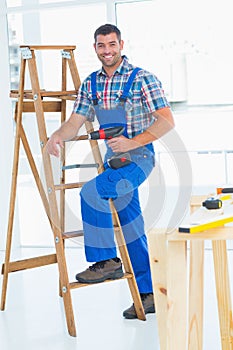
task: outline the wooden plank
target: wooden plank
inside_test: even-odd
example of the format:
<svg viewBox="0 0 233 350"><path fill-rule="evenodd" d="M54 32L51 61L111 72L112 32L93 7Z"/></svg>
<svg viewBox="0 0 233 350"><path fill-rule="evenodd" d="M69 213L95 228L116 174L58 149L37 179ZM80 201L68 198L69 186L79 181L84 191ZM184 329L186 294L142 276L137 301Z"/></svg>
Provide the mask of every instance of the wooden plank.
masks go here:
<svg viewBox="0 0 233 350"><path fill-rule="evenodd" d="M188 341L188 350L203 350L203 300L204 278L204 240L199 240L197 241L190 241L190 260L189 283L189 318Z"/></svg>
<svg viewBox="0 0 233 350"><path fill-rule="evenodd" d="M203 350L203 320L204 280L204 241L202 240L190 241L190 247L189 288L189 299L188 322L188 350ZM196 210L197 205L200 206L198 202L205 200L199 196L199 198L192 198L190 208L190 212L192 213Z"/></svg>
<svg viewBox="0 0 233 350"><path fill-rule="evenodd" d="M189 234L181 233L176 230L175 230L170 234L167 235L167 239L170 241L188 240L193 241L202 239L205 240L224 240L233 239L233 227L231 226L223 226L221 227L215 228L201 232L198 232L194 234Z"/></svg>
<svg viewBox="0 0 233 350"><path fill-rule="evenodd" d="M153 230L148 233L148 242L151 272L153 287L155 303L156 311L156 316L158 324L158 328L160 344L160 350L167 350L167 257L166 234L161 234L161 231Z"/></svg>
<svg viewBox="0 0 233 350"><path fill-rule="evenodd" d="M42 256L25 259L12 262L9 262L8 272L14 272L29 269L43 266L51 264L57 263L57 258L56 254L52 254L50 255ZM0 273L4 274L5 268L5 264L3 264L2 267L2 272Z"/></svg>
<svg viewBox="0 0 233 350"><path fill-rule="evenodd" d="M61 102L59 101L42 101L44 112L60 112L61 110ZM22 112L25 113L31 113L35 112L35 109L34 102L28 101L24 101L23 104L23 108ZM17 114L18 107L18 103L16 103L16 112Z"/></svg>
<svg viewBox="0 0 233 350"><path fill-rule="evenodd" d="M167 248L167 298L168 302L167 321L167 350L186 350L187 342L187 273L186 250L186 242L181 241L179 242L173 241L175 242L169 241Z"/></svg>
<svg viewBox="0 0 233 350"><path fill-rule="evenodd" d="M231 298L230 286L228 266L227 252L226 241L220 240L222 241L213 241L212 243L214 262L215 275L216 285L216 290L218 302L218 308L220 328L221 340L222 346L222 350L232 350L233 330Z"/></svg>

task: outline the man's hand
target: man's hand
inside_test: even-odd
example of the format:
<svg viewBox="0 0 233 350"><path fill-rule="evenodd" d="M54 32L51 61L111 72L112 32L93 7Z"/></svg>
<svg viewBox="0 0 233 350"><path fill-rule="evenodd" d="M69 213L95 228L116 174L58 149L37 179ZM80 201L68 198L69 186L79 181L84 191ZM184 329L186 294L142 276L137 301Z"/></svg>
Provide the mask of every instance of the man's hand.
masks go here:
<svg viewBox="0 0 233 350"><path fill-rule="evenodd" d="M64 148L64 141L66 141L70 140L74 137L75 137L79 130L81 126L85 123L86 119L85 117L74 113L72 113L70 117L67 121L63 123L59 129L52 134L48 141L46 145L47 152L52 155L59 157L59 145L61 147L60 148Z"/></svg>
<svg viewBox="0 0 233 350"><path fill-rule="evenodd" d="M141 145L132 139L127 138L123 136L118 136L120 137L115 137L107 141L108 146L111 148L114 153L122 152L126 152L137 148L141 146Z"/></svg>
<svg viewBox="0 0 233 350"><path fill-rule="evenodd" d="M59 157L60 152L59 151L59 145L62 148L64 148L64 143L62 139L59 135L59 134L55 132L49 139L46 145L46 149L48 153L57 157Z"/></svg>
<svg viewBox="0 0 233 350"><path fill-rule="evenodd" d="M155 120L153 124L147 129L143 132L137 135L131 139L129 139L123 136L118 137L110 139L107 143L114 153L119 152L126 152L146 145L153 142L161 137L171 130L174 126L174 121L172 113L170 108L166 107L158 110L153 113Z"/></svg>

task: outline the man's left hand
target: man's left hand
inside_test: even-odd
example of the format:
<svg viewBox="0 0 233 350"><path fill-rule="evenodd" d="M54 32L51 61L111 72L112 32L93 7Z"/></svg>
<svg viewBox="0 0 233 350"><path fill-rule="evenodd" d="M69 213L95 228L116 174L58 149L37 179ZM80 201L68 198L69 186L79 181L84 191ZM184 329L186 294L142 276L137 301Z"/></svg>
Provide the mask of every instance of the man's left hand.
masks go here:
<svg viewBox="0 0 233 350"><path fill-rule="evenodd" d="M108 140L107 143L114 153L122 152L126 152L137 148L141 146L137 142L132 139L127 138L123 136L119 136Z"/></svg>

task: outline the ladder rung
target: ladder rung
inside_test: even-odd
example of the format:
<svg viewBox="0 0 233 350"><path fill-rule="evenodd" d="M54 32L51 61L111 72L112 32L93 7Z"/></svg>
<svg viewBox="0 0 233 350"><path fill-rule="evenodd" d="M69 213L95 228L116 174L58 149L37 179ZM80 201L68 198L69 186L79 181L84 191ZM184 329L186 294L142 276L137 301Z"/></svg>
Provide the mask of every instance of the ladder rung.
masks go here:
<svg viewBox="0 0 233 350"><path fill-rule="evenodd" d="M83 287L92 285L96 285L94 284L84 283L76 282L72 282L68 285L70 285L70 289L74 289ZM128 279L133 278L133 274L129 273L125 273L124 276L118 279L112 280L113 279L106 280L103 282L100 283L106 283L115 281L124 279Z"/></svg>
<svg viewBox="0 0 233 350"><path fill-rule="evenodd" d="M44 97L53 97L62 96L73 95L77 95L77 91L75 90L69 90L71 91L65 90L67 91L41 91L41 96Z"/></svg>
<svg viewBox="0 0 233 350"><path fill-rule="evenodd" d="M43 111L46 112L60 112L61 110L61 102L59 101L42 101ZM30 113L35 112L35 106L34 102L28 101L24 101L22 106L22 110L24 113L28 112ZM15 114L17 113L18 109L18 104L17 102L15 110Z"/></svg>
<svg viewBox="0 0 233 350"><path fill-rule="evenodd" d="M54 189L57 190L73 189L77 188L81 188L86 182L79 182L75 183L63 184L58 185L54 185Z"/></svg>
<svg viewBox="0 0 233 350"><path fill-rule="evenodd" d="M62 235L63 239L68 239L78 237L82 237L83 235L83 230L78 230L76 231L64 232Z"/></svg>
<svg viewBox="0 0 233 350"><path fill-rule="evenodd" d="M52 255L41 256L27 259L11 262L9 264L8 272L14 272L32 268L34 268L51 264L56 263L57 263L57 258L56 254L50 254ZM4 274L5 264L3 264L2 267L2 272L0 273Z"/></svg>
<svg viewBox="0 0 233 350"><path fill-rule="evenodd" d="M78 168L98 168L99 166L99 164L95 163L93 164L77 164L62 166L62 170L68 170Z"/></svg>
<svg viewBox="0 0 233 350"><path fill-rule="evenodd" d="M76 90L64 91L52 91L40 90L40 93L41 97L55 97L70 96L74 96L74 98L77 94L77 92ZM24 90L24 98L29 99L33 99L33 95L34 96L31 90ZM19 96L19 91L17 90L11 90L10 97L18 98Z"/></svg>
<svg viewBox="0 0 233 350"><path fill-rule="evenodd" d="M31 50L75 50L76 48L76 46L74 45L67 45L69 46L61 45L20 45L20 48L27 48L27 47Z"/></svg>

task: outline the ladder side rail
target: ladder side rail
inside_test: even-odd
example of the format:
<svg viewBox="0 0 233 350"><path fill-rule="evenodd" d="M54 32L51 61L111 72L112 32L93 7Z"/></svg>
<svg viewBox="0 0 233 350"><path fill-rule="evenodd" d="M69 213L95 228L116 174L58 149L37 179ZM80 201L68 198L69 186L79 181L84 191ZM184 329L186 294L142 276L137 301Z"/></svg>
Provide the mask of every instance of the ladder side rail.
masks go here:
<svg viewBox="0 0 233 350"><path fill-rule="evenodd" d="M40 93L40 89L37 69L35 55L34 51L32 51L32 57L28 61L29 70L33 94L39 134L40 140L42 147L42 156L44 167L47 188L50 208L50 212L54 238L58 264L60 280L61 282L62 294L64 305L68 329L70 336L76 336L76 331L70 289L64 249L60 224L60 220L58 211L56 195L54 187L54 183L51 163L50 156L44 147L47 141L47 136L42 101Z"/></svg>
<svg viewBox="0 0 233 350"><path fill-rule="evenodd" d="M65 230L65 190L63 189L61 190L60 191L60 213L61 227L61 231L64 232ZM63 170L63 168L66 164L66 144L65 142L64 147L64 148L60 150L60 161L61 165L60 180L60 184L64 185L66 182L65 170ZM66 92L67 88L67 59L64 57L62 57L62 73L61 90ZM66 101L64 98L61 102L61 109L60 122L62 125L65 121L66 119Z"/></svg>
<svg viewBox="0 0 233 350"><path fill-rule="evenodd" d="M140 295L137 284L133 269L129 255L124 236L122 228L120 222L118 214L116 210L112 199L110 199L110 205L112 213L114 226L116 226L118 230L115 230L115 235L120 254L124 263L124 267L126 271L126 273L128 273L132 274L132 278L127 279L128 283L134 303L135 309L137 316L140 320L145 320L146 318Z"/></svg>
<svg viewBox="0 0 233 350"><path fill-rule="evenodd" d="M74 86L77 92L81 84L81 83L77 67L75 60L73 51L76 47L72 47L64 50L67 54L62 56L62 91L67 91L67 62L68 64L73 83ZM65 230L65 189L60 191L60 211L61 229L63 233ZM63 168L66 164L66 152L67 148L65 143L64 148L61 151L61 168L62 166L61 175L61 182L60 180L61 185L64 185L66 181L66 172ZM64 123L66 119L66 99L61 99L61 123Z"/></svg>
<svg viewBox="0 0 233 350"><path fill-rule="evenodd" d="M48 200L41 180L39 174L36 164L29 145L26 136L23 126L21 124L20 129L20 137L26 154L34 179L37 186L38 191L42 200L43 205L50 224L51 226L50 212Z"/></svg>
<svg viewBox="0 0 233 350"><path fill-rule="evenodd" d="M19 97L17 113L16 118L16 128L14 149L14 153L12 173L11 190L10 198L9 211L8 223L6 245L5 258L3 279L2 288L1 306L1 310L5 310L6 297L8 278L9 265L11 248L12 244L12 234L14 218L16 195L17 182L19 161L20 141L20 128L22 121L23 98L23 94L25 81L25 73L26 63L21 57L21 64L20 77L19 90L20 94Z"/></svg>
<svg viewBox="0 0 233 350"><path fill-rule="evenodd" d="M71 75L76 92L77 91L79 90L81 83L80 77L79 74L75 60L73 49L69 51L70 54L70 58L67 58L67 60L69 67Z"/></svg>

